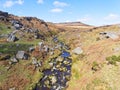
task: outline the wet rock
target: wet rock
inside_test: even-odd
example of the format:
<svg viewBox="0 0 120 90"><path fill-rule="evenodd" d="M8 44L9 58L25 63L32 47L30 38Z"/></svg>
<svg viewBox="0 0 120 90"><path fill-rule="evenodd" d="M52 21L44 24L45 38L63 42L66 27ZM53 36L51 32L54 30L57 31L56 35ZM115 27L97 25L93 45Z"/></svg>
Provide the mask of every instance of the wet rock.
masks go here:
<svg viewBox="0 0 120 90"><path fill-rule="evenodd" d="M72 64L72 60L68 58L65 58L62 63L65 65L71 65Z"/></svg>
<svg viewBox="0 0 120 90"><path fill-rule="evenodd" d="M72 49L72 53L77 54L78 55L83 53L83 50L79 47L75 48L73 51Z"/></svg>
<svg viewBox="0 0 120 90"><path fill-rule="evenodd" d="M58 85L60 84L57 84L53 85L53 86L51 90L61 90L65 87Z"/></svg>

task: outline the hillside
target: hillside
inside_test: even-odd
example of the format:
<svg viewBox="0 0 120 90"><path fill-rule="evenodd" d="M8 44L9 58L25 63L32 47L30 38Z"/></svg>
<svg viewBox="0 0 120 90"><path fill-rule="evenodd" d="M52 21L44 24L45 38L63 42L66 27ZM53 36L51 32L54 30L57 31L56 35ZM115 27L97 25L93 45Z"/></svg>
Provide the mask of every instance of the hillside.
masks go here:
<svg viewBox="0 0 120 90"><path fill-rule="evenodd" d="M64 23L55 23L55 25L61 28L63 28L67 30L84 30L89 29L95 27L93 26L92 26L85 24L81 22L66 22Z"/></svg>
<svg viewBox="0 0 120 90"><path fill-rule="evenodd" d="M62 74L61 79L60 79L59 75L54 72L57 71L57 73L65 73L68 68L68 64L66 65L67 62L71 62L70 55L69 56L68 46L64 43L66 42L60 41L57 37L57 33L61 31L54 24L50 23L46 23L45 21L38 19L34 17L20 17L13 15L0 11L0 90L37 90L45 88L57 88L60 86L53 87L53 85L61 85L62 88L66 88L66 84L68 81L70 77L70 72L67 73L67 75L63 75ZM60 84L63 81L59 81L64 77L66 79L65 81L62 85ZM65 61L66 62L61 68L61 63ZM44 72L48 71L52 73L51 74L47 74ZM69 64L69 68L71 71L71 63ZM68 54L67 57L63 54ZM45 80L41 79L45 78ZM66 59L63 58L66 57ZM56 61L59 60L61 61Z"/></svg>
<svg viewBox="0 0 120 90"><path fill-rule="evenodd" d="M119 90L120 86L119 88L120 79L119 81L120 74L119 76L120 66L120 62L119 64L120 57L119 59L120 53L120 49L119 51L120 45L120 29L119 25L109 25L105 26L95 27L94 28L81 32L80 30L78 31L74 30L66 31L66 33L64 33L60 34L61 39L63 39L67 42L66 43L70 45L71 49L72 61L73 61L72 66L72 74L71 79L69 83L69 88L68 86L67 90ZM74 54L73 50L75 50L79 53L78 54L76 53Z"/></svg>

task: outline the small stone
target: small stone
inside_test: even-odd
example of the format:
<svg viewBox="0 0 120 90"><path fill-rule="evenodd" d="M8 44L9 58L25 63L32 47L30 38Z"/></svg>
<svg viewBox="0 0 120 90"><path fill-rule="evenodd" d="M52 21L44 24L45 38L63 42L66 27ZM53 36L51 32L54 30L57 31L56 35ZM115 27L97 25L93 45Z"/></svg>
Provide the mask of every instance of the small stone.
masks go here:
<svg viewBox="0 0 120 90"><path fill-rule="evenodd" d="M37 60L34 59L32 62L32 64L35 64L33 65L37 64Z"/></svg>
<svg viewBox="0 0 120 90"><path fill-rule="evenodd" d="M61 61L59 62L63 61L63 58L59 56L59 57L56 58L56 61Z"/></svg>
<svg viewBox="0 0 120 90"><path fill-rule="evenodd" d="M10 66L4 67L7 69L8 70L12 67Z"/></svg>
<svg viewBox="0 0 120 90"><path fill-rule="evenodd" d="M53 65L52 61L51 63L49 63L50 66L54 66Z"/></svg>
<svg viewBox="0 0 120 90"><path fill-rule="evenodd" d="M38 65L41 66L42 66L42 64L39 60Z"/></svg>
<svg viewBox="0 0 120 90"><path fill-rule="evenodd" d="M11 62L16 63L19 61L15 58L13 58L12 57Z"/></svg>
<svg viewBox="0 0 120 90"><path fill-rule="evenodd" d="M50 55L54 55L54 51L53 53L51 50Z"/></svg>
<svg viewBox="0 0 120 90"><path fill-rule="evenodd" d="M7 62L10 64L8 65L12 65L12 62L11 61Z"/></svg>

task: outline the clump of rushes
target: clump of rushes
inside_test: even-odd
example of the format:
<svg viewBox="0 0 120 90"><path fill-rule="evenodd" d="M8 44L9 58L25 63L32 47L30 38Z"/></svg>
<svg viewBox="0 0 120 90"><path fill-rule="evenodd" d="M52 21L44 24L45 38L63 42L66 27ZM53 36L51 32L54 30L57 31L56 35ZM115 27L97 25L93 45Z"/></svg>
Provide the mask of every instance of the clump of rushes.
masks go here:
<svg viewBox="0 0 120 90"><path fill-rule="evenodd" d="M100 66L95 60L92 64L92 70L94 71L98 71L100 68Z"/></svg>
<svg viewBox="0 0 120 90"><path fill-rule="evenodd" d="M111 56L106 58L106 59L108 62L108 64L116 65L116 62L120 62L120 56L116 56L115 55Z"/></svg>

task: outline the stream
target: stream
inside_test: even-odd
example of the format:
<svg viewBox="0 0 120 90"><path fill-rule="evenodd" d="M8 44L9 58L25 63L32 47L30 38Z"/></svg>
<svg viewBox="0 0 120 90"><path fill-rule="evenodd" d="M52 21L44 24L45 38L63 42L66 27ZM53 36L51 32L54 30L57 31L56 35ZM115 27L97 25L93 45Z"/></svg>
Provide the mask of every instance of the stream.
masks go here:
<svg viewBox="0 0 120 90"><path fill-rule="evenodd" d="M68 50L61 50L61 54L57 57L53 59L49 62L52 66L50 69L47 69L43 71L43 75L42 79L40 79L38 84L36 86L35 90L62 90L67 88L68 87L67 83L70 79L71 75L71 71L72 61L70 58L70 53L66 51Z"/></svg>

